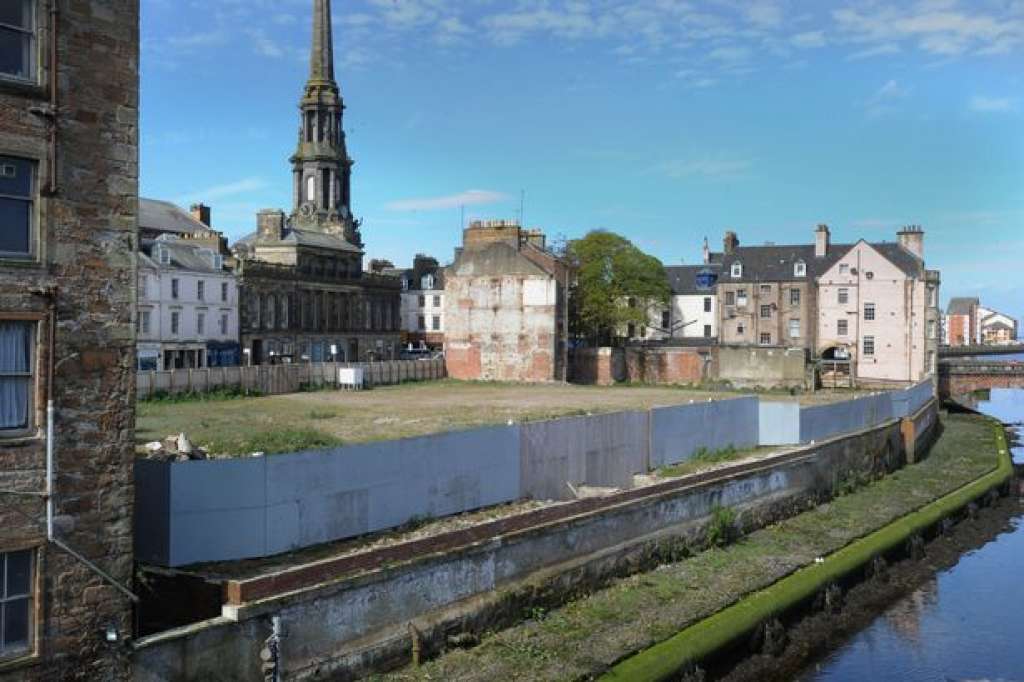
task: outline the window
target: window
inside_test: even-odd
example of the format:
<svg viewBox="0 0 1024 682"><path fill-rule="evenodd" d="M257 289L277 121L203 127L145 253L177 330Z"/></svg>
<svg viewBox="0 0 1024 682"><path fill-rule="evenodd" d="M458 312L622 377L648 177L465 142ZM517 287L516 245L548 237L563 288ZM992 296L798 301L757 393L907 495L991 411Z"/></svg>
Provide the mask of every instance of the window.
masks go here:
<svg viewBox="0 0 1024 682"><path fill-rule="evenodd" d="M863 341L863 356L874 356L875 352L875 341L873 336L864 336Z"/></svg>
<svg viewBox="0 0 1024 682"><path fill-rule="evenodd" d="M228 302L229 288L229 284L226 282L221 282L221 302Z"/></svg>
<svg viewBox="0 0 1024 682"><path fill-rule="evenodd" d="M434 295L433 298L433 307L437 308L441 307L441 296L439 295Z"/></svg>
<svg viewBox="0 0 1024 682"><path fill-rule="evenodd" d="M407 278L402 278L401 281L401 286L403 291L407 291L409 288L409 279Z"/></svg>
<svg viewBox="0 0 1024 682"><path fill-rule="evenodd" d="M850 269L848 264L843 263L839 265L839 274L842 275L848 275L849 273L849 269Z"/></svg>
<svg viewBox="0 0 1024 682"><path fill-rule="evenodd" d="M205 313L201 312L197 313L196 322L197 335L201 336L205 334Z"/></svg>
<svg viewBox="0 0 1024 682"><path fill-rule="evenodd" d="M316 182L315 177L311 175L307 177L307 181L306 198L308 202L314 201L316 197Z"/></svg>
<svg viewBox="0 0 1024 682"><path fill-rule="evenodd" d="M865 303L864 308L864 320L869 321L875 320L875 303Z"/></svg>
<svg viewBox="0 0 1024 682"><path fill-rule="evenodd" d="M760 317L763 319L767 319L771 317L771 305L760 305Z"/></svg>
<svg viewBox="0 0 1024 682"><path fill-rule="evenodd" d="M435 315L432 319L432 331L440 331L441 327L441 320L440 316Z"/></svg>
<svg viewBox="0 0 1024 682"><path fill-rule="evenodd" d="M418 319L418 329L422 331L426 329L425 316L419 314Z"/></svg>
<svg viewBox="0 0 1024 682"><path fill-rule="evenodd" d="M703 306L704 312L712 312L712 297L704 297L703 302Z"/></svg>
<svg viewBox="0 0 1024 682"><path fill-rule="evenodd" d="M0 553L0 634L0 660L28 653L32 649L33 637L33 602L34 572L33 549Z"/></svg>
<svg viewBox="0 0 1024 682"><path fill-rule="evenodd" d="M35 323L23 321L0 321L0 432L27 429L30 425L33 366L33 329Z"/></svg>
<svg viewBox="0 0 1024 682"><path fill-rule="evenodd" d="M736 332L738 336L743 336L745 333L745 327L743 323L742 322L737 324Z"/></svg>
<svg viewBox="0 0 1024 682"><path fill-rule="evenodd" d="M771 345L771 334L766 332L760 333L760 345Z"/></svg>
<svg viewBox="0 0 1024 682"><path fill-rule="evenodd" d="M34 186L35 162L25 159L4 156L0 156L0 257L27 257L32 255L33 249L34 203ZM3 15L7 12L0 3L0 32L3 31ZM0 64L4 59L1 46L0 48Z"/></svg>
<svg viewBox="0 0 1024 682"><path fill-rule="evenodd" d="M171 335L178 335L180 328L180 312L175 311L171 313Z"/></svg>
<svg viewBox="0 0 1024 682"><path fill-rule="evenodd" d="M837 335L842 336L848 336L848 320L844 319L837 320Z"/></svg>
<svg viewBox="0 0 1024 682"><path fill-rule="evenodd" d="M200 279L197 283L197 300L201 301L205 301L205 282Z"/></svg>
<svg viewBox="0 0 1024 682"><path fill-rule="evenodd" d="M847 304L849 301L849 290L845 288L839 288L838 291L838 304Z"/></svg>
<svg viewBox="0 0 1024 682"><path fill-rule="evenodd" d="M791 288L790 291L790 304L794 306L799 305L801 301L801 292L799 288Z"/></svg>
<svg viewBox="0 0 1024 682"><path fill-rule="evenodd" d="M223 312L220 316L220 334L223 336L227 336L228 332L229 314Z"/></svg>
<svg viewBox="0 0 1024 682"><path fill-rule="evenodd" d="M671 311L667 310L663 310L661 316L661 326L663 330L668 330L671 325Z"/></svg>
<svg viewBox="0 0 1024 682"><path fill-rule="evenodd" d="M0 6L0 76L23 80L35 80L35 23L34 18L35 2L31 0L5 0Z"/></svg>
<svg viewBox="0 0 1024 682"><path fill-rule="evenodd" d="M794 277L806 277L806 265L803 261L799 261L794 264Z"/></svg>
<svg viewBox="0 0 1024 682"><path fill-rule="evenodd" d="M927 320L927 338L931 339L935 338L936 323L935 320Z"/></svg>
<svg viewBox="0 0 1024 682"><path fill-rule="evenodd" d="M738 278L742 277L743 269L741 262L734 262L731 267L731 271L730 273L732 278Z"/></svg>
<svg viewBox="0 0 1024 682"><path fill-rule="evenodd" d="M161 265L165 266L169 266L171 262L170 253L168 249L164 246L157 246L158 258Z"/></svg>
<svg viewBox="0 0 1024 682"><path fill-rule="evenodd" d="M171 295L172 299L179 299L179 279L171 279Z"/></svg>
<svg viewBox="0 0 1024 682"><path fill-rule="evenodd" d="M426 300L424 295L419 295L418 298L418 305L421 309L426 307Z"/></svg>
<svg viewBox="0 0 1024 682"><path fill-rule="evenodd" d="M771 285L760 285L759 289L761 296L771 296Z"/></svg>
<svg viewBox="0 0 1024 682"><path fill-rule="evenodd" d="M799 339L801 336L801 327L799 319L790 319L788 322L788 334L790 338L795 339Z"/></svg>
<svg viewBox="0 0 1024 682"><path fill-rule="evenodd" d="M150 334L151 318L151 311L141 311L139 318L139 334Z"/></svg>
<svg viewBox="0 0 1024 682"><path fill-rule="evenodd" d="M707 338L711 338L712 336L712 326L710 325L704 325L704 337Z"/></svg>
<svg viewBox="0 0 1024 682"><path fill-rule="evenodd" d="M423 289L429 290L434 288L435 280L433 274L428 274L423 276L421 283Z"/></svg>
<svg viewBox="0 0 1024 682"><path fill-rule="evenodd" d="M735 292L729 290L726 294L725 301L726 305L730 306L735 305Z"/></svg>
<svg viewBox="0 0 1024 682"><path fill-rule="evenodd" d="M746 290L739 290L737 293L737 305L742 306L746 306L747 302L747 294Z"/></svg>

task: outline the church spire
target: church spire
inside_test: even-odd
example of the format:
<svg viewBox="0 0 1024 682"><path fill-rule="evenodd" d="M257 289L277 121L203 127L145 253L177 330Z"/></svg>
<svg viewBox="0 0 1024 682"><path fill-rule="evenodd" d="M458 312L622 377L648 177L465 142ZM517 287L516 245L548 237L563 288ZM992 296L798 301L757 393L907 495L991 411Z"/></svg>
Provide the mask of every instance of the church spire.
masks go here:
<svg viewBox="0 0 1024 682"><path fill-rule="evenodd" d="M314 0L312 47L310 65L310 81L334 82L334 74L333 43L330 0Z"/></svg>

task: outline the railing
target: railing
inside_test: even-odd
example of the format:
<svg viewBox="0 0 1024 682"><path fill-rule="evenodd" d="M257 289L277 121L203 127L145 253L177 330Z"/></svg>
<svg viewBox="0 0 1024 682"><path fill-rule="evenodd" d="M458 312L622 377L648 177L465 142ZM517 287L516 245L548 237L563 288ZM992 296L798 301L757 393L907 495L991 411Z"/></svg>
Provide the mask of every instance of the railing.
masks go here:
<svg viewBox="0 0 1024 682"><path fill-rule="evenodd" d="M275 395L298 392L305 387L338 386L338 369L355 367L363 369L364 386L368 387L399 384L414 381L427 381L443 379L446 375L444 358L425 360L404 360L358 363L305 363L236 367L219 367L196 369L180 369L168 371L140 371L137 376L137 398L142 399L164 394L206 393L219 390L236 390L264 395Z"/></svg>

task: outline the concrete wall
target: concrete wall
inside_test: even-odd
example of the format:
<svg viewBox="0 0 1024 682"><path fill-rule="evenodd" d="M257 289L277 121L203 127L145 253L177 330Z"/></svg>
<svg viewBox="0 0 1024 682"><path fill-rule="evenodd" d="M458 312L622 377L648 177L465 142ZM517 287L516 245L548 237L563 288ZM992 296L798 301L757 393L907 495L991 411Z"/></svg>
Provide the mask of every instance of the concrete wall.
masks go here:
<svg viewBox="0 0 1024 682"><path fill-rule="evenodd" d="M738 387L772 387L803 388L806 382L806 354L803 348L764 347L752 346L723 346L718 348L719 366L718 378L729 382Z"/></svg>
<svg viewBox="0 0 1024 682"><path fill-rule="evenodd" d="M698 451L702 449L712 452L730 447L747 448L757 446L759 438L758 398L747 397L736 399L651 409L651 469L688 460Z"/></svg>
<svg viewBox="0 0 1024 682"><path fill-rule="evenodd" d="M849 477L891 471L902 464L902 441L899 427L895 423L819 445L775 463L696 486L683 486L623 503L614 503L567 519L493 537L445 554L425 556L402 564L252 604L225 608L224 618L139 642L133 656L138 681L247 678L268 631L265 617L279 614L288 635L282 642L283 671L289 680L323 679L332 676L347 679L406 662L411 649L407 625L414 622L425 641L443 642L444 634L494 626L512 595L541 593L548 586L564 595L617 572L636 570L640 557L657 543L675 539L698 541L715 506L734 507L752 526L768 523L807 503L830 497L835 486Z"/></svg>

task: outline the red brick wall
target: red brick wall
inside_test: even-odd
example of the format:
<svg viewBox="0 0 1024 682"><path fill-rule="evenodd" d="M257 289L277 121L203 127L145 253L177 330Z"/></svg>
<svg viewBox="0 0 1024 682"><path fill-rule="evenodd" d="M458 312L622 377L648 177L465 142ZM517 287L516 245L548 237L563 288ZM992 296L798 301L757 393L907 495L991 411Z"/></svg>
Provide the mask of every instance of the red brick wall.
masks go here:
<svg viewBox="0 0 1024 682"><path fill-rule="evenodd" d="M575 351L572 358L572 381L579 384L608 386L625 379L623 350L619 349L607 348L588 348Z"/></svg>
<svg viewBox="0 0 1024 682"><path fill-rule="evenodd" d="M480 349L478 345L458 344L449 343L446 349L445 357L446 363L446 370L449 377L454 379L471 381L480 379L482 374Z"/></svg>
<svg viewBox="0 0 1024 682"><path fill-rule="evenodd" d="M950 346L966 345L970 345L972 341L969 321L969 317L965 315L950 315L947 320L948 328L948 341Z"/></svg>
<svg viewBox="0 0 1024 682"><path fill-rule="evenodd" d="M704 371L705 360L698 349L692 348L650 349L646 348L628 348L625 355L627 375L630 382L656 384L697 384L706 378Z"/></svg>

